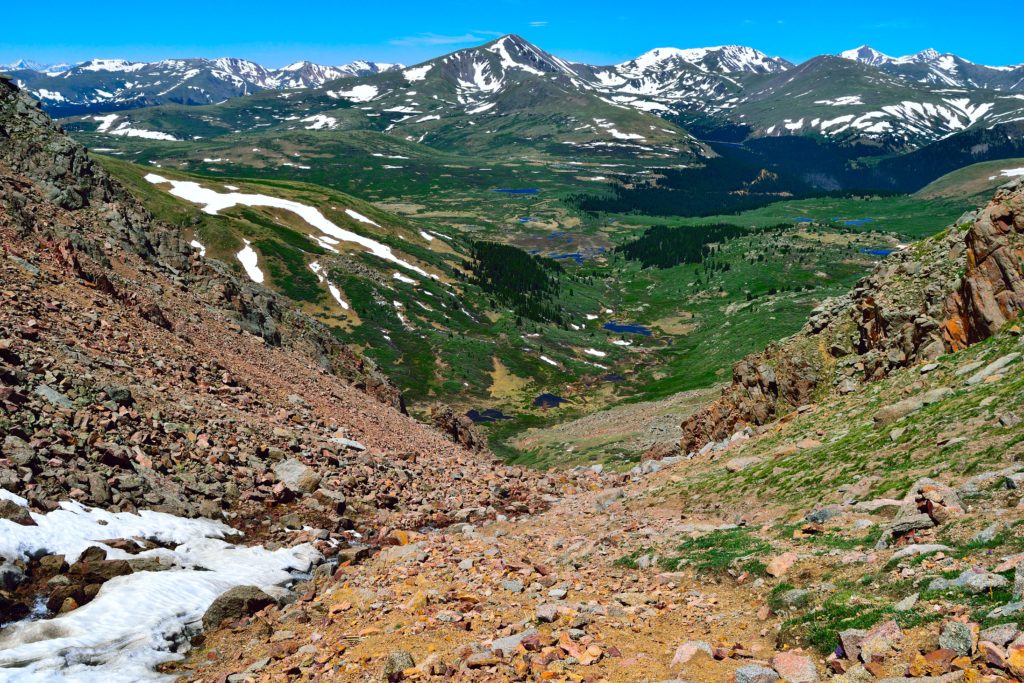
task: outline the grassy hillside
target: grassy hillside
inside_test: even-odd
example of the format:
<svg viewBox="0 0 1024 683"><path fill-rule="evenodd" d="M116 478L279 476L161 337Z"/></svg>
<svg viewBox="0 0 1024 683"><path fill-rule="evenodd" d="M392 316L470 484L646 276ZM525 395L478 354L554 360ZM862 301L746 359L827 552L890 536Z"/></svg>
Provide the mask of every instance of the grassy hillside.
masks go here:
<svg viewBox="0 0 1024 683"><path fill-rule="evenodd" d="M1024 158L1011 158L1003 160L985 162L974 164L952 172L936 180L915 193L914 197L924 200L930 200L946 198L971 197L983 201L997 187L1011 180L1013 176L1024 173Z"/></svg>

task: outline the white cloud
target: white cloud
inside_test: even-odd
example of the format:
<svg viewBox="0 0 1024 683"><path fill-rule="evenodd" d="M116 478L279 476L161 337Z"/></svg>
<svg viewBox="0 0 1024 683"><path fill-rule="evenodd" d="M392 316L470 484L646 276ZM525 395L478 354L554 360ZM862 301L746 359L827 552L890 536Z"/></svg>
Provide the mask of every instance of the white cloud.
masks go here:
<svg viewBox="0 0 1024 683"><path fill-rule="evenodd" d="M407 46L457 45L483 42L487 39L475 33L467 33L459 35L446 35L431 33L422 33L417 35L394 39L389 41L392 45Z"/></svg>
<svg viewBox="0 0 1024 683"><path fill-rule="evenodd" d="M548 21L532 21L528 23L532 27L544 27L548 25Z"/></svg>

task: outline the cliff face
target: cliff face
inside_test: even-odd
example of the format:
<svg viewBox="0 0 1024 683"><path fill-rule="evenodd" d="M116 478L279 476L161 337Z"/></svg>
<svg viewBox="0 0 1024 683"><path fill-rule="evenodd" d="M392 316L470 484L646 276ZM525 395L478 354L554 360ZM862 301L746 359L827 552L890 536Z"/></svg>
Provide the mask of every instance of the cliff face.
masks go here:
<svg viewBox="0 0 1024 683"><path fill-rule="evenodd" d="M947 301L944 337L950 349L957 350L991 336L1007 322L1017 318L1024 306L1024 276L1021 271L1024 260L1024 189L1018 184L999 189L994 199L981 213L966 238L967 268L960 285Z"/></svg>
<svg viewBox="0 0 1024 683"><path fill-rule="evenodd" d="M976 215L966 217L944 232L885 259L847 295L827 301L817 308L801 332L735 364L731 383L718 400L684 421L681 446L685 453L726 438L743 427L763 425L803 405L834 393L852 393L863 382L881 379L896 369L924 362L988 337L1024 309L1024 250L1024 181L1002 187L990 204Z"/></svg>

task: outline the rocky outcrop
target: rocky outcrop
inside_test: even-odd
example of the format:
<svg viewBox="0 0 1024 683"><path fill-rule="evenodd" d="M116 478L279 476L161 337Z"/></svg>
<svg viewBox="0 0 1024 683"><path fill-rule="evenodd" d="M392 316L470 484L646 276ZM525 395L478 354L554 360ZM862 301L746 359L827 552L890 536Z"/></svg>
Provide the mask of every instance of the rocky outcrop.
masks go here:
<svg viewBox="0 0 1024 683"><path fill-rule="evenodd" d="M453 442L462 446L471 451L483 451L487 449L487 442L479 432L472 421L468 416L456 414L454 410L448 405L438 405L431 408L431 421L437 429L448 436Z"/></svg>
<svg viewBox="0 0 1024 683"><path fill-rule="evenodd" d="M1024 309L1024 180L1003 186L985 210L967 215L941 233L890 256L848 294L822 303L799 333L735 364L732 381L720 398L683 422L682 450L692 453L709 443L724 440L743 427L764 425L803 405L836 393L852 393L864 382L884 378L894 370L927 361L989 337Z"/></svg>
<svg viewBox="0 0 1024 683"><path fill-rule="evenodd" d="M959 286L947 301L944 334L948 346L954 351L989 337L1009 321L1017 318L1024 306L1024 204L1024 183L1019 181L1000 188L993 201L983 210L966 237L967 268Z"/></svg>

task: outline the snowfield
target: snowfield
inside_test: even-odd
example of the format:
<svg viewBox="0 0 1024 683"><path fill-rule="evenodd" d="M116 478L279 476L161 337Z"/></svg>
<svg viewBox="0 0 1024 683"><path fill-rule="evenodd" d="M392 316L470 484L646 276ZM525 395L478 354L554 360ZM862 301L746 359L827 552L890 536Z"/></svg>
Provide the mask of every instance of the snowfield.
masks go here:
<svg viewBox="0 0 1024 683"><path fill-rule="evenodd" d="M247 547L223 540L237 532L219 522L203 519L186 519L159 512L113 513L68 501L49 514L31 513L37 526L24 526L0 519L0 556L12 561L46 553L63 554L72 563L88 546L100 546L110 559L153 558L170 568L164 571L142 571L106 581L94 600L73 611L52 618L11 624L0 633L0 679L13 683L36 681L74 681L82 683L131 683L137 681L172 681L175 677L154 672L155 665L183 657L173 650L186 646L210 604L222 593L239 585L257 585L271 594L282 595L282 586L296 579L295 573L308 572L320 556L309 544L271 552L259 546ZM132 555L96 540L134 537L175 545L173 549L157 548ZM1 489L0 496L23 506L26 501Z"/></svg>
<svg viewBox="0 0 1024 683"><path fill-rule="evenodd" d="M359 103L368 102L373 99L378 95L378 87L371 85L358 85L346 91L328 91L327 96L337 99L345 99Z"/></svg>
<svg viewBox="0 0 1024 683"><path fill-rule="evenodd" d="M321 237L313 236L315 240L331 252L338 253L337 244L342 241L358 244L377 257L399 265L423 277L431 277L425 270L396 256L390 247L370 238L340 227L329 220L317 209L294 201L263 195L234 192L220 193L215 190L203 187L198 182L170 180L159 175L151 173L144 178L152 184L171 184L170 194L201 205L205 213L216 215L221 211L237 205L246 206L265 206L283 209L296 214L307 223L322 233ZM344 212L354 220L380 227L376 222L351 209ZM246 248L237 255L241 261L247 250L254 252L246 242ZM262 283L262 279L256 280L255 272L250 272L247 265L247 272L254 281Z"/></svg>
<svg viewBox="0 0 1024 683"><path fill-rule="evenodd" d="M244 240L245 247L235 255L241 263L246 273L253 282L262 284L264 281L264 275L258 266L258 255L252 247L249 240Z"/></svg>

